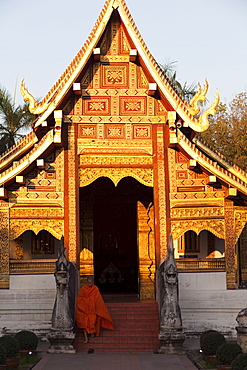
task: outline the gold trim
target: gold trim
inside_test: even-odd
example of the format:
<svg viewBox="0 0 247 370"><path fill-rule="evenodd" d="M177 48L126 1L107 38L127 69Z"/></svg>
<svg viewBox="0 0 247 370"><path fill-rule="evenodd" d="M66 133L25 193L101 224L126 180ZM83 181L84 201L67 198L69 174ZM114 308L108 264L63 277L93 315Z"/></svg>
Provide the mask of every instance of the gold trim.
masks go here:
<svg viewBox="0 0 247 370"><path fill-rule="evenodd" d="M132 177L144 185L151 187L153 186L153 170L150 168L79 168L79 179L80 187L86 186L90 184L97 179L101 177L106 177L110 178L113 182L116 187L120 180L126 177Z"/></svg>

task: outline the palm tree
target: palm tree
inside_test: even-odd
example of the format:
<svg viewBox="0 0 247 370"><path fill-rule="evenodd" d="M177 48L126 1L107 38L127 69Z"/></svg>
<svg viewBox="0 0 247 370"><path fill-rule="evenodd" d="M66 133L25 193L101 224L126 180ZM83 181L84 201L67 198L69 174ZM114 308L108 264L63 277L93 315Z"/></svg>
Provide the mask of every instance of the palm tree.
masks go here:
<svg viewBox="0 0 247 370"><path fill-rule="evenodd" d="M179 95L188 102L189 102L196 92L197 86L195 83L190 84L189 86L187 82L186 81L182 87L181 83L180 83L177 78L177 74L175 68L177 61L167 61L162 64L160 64L160 66L162 70L166 75L169 80Z"/></svg>
<svg viewBox="0 0 247 370"><path fill-rule="evenodd" d="M34 115L30 113L28 108L28 104L26 103L22 105L15 106L14 100L6 89L0 87L0 154L10 148L17 141L24 136L23 130L29 128L30 128L31 124L35 117Z"/></svg>

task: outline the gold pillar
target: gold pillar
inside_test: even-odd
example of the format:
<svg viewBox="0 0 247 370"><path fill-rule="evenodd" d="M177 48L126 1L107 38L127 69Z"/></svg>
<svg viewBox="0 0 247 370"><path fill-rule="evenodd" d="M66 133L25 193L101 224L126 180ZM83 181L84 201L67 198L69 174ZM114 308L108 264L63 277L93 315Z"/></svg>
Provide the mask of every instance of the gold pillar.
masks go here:
<svg viewBox="0 0 247 370"><path fill-rule="evenodd" d="M241 280L243 281L247 281L247 251L246 247L247 243L247 225L245 225L240 236L239 242L240 244L239 258L240 264L240 268ZM241 281L240 282L241 284Z"/></svg>
<svg viewBox="0 0 247 370"><path fill-rule="evenodd" d="M0 289L8 289L9 287L9 210L8 203L4 202L5 201L0 202Z"/></svg>
<svg viewBox="0 0 247 370"><path fill-rule="evenodd" d="M226 279L227 289L236 289L236 263L235 242L235 236L234 215L234 211L233 202L229 200L225 200L225 252L226 274Z"/></svg>
<svg viewBox="0 0 247 370"><path fill-rule="evenodd" d="M139 261L139 273L140 295L140 300L151 299L155 298L154 276L155 270L155 259L154 236L154 217L153 206L154 205L150 204L147 210L141 202L138 202L137 206L138 216L138 239Z"/></svg>
<svg viewBox="0 0 247 370"><path fill-rule="evenodd" d="M89 249L85 248L81 251L80 256L80 281L81 285L85 285L87 281L87 276L90 275L94 275L94 267L93 254Z"/></svg>

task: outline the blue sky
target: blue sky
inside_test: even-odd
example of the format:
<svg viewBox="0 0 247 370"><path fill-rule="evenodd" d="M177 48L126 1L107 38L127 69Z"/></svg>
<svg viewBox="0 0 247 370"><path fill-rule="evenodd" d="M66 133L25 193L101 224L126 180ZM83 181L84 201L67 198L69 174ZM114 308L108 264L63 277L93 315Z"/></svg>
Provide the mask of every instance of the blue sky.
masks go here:
<svg viewBox="0 0 247 370"><path fill-rule="evenodd" d="M203 82L206 77L210 86L208 97L212 101L217 87L223 102L229 102L239 92L247 91L247 0L241 0L142 0L126 0L131 13L149 49L159 64L165 61L177 61L176 69L178 78L182 83ZM30 91L36 98L42 98L50 89L68 65L84 43L90 32L104 4L104 0L44 0L40 1L30 0L0 0L0 85L6 87L14 96L16 82L18 87L16 97L17 103L21 103L22 99L19 92L19 83L23 76Z"/></svg>

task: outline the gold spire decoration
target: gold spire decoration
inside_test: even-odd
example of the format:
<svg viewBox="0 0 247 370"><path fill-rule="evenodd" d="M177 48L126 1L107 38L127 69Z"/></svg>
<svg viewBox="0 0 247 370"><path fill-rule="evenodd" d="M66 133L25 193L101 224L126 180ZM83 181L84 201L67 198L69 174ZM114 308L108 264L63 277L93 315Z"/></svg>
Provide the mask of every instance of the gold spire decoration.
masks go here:
<svg viewBox="0 0 247 370"><path fill-rule="evenodd" d="M194 96L191 99L189 103L189 107L188 109L191 115L197 115L200 111L200 106L199 102L201 101L205 101L206 99L206 93L207 95L209 85L207 79L205 79L205 84L203 89L200 84L199 82L198 85L198 90Z"/></svg>
<svg viewBox="0 0 247 370"><path fill-rule="evenodd" d="M30 94L24 82L24 77L21 81L20 86L20 91L24 101L26 102L27 100L29 103L29 111L33 114L38 115L42 113L47 109L50 104L46 102L44 103L38 103L35 99L32 94Z"/></svg>

